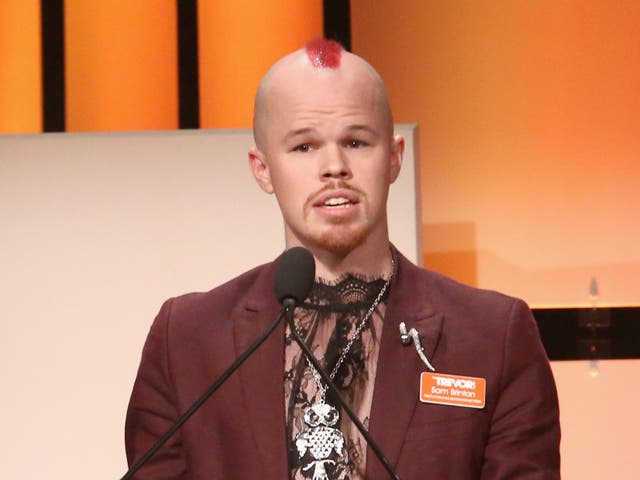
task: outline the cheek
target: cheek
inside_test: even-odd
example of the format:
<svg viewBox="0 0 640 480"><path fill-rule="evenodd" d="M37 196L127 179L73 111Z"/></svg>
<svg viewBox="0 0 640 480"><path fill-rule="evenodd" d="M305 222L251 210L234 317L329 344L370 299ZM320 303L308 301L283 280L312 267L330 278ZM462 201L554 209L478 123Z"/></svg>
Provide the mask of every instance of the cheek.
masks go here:
<svg viewBox="0 0 640 480"><path fill-rule="evenodd" d="M308 194L300 180L292 177L282 176L277 176L275 180L272 182L275 194L281 209L286 216L294 215L298 212L302 212L304 204Z"/></svg>
<svg viewBox="0 0 640 480"><path fill-rule="evenodd" d="M368 207L370 209L369 214L375 216L386 207L386 201L388 197L389 185L389 177L388 172L384 170L380 170L373 176L367 178L367 182L365 189Z"/></svg>
<svg viewBox="0 0 640 480"><path fill-rule="evenodd" d="M290 190L290 186L294 183L292 179L287 175L287 171L279 166L273 165L270 172L272 185L277 196L285 196Z"/></svg>
<svg viewBox="0 0 640 480"><path fill-rule="evenodd" d="M301 209L307 198L317 187L312 180L312 174L309 170L309 165L299 164L297 165L288 161L286 165L273 165L271 172L271 180L275 193L278 198L286 199L287 201L296 202Z"/></svg>
<svg viewBox="0 0 640 480"><path fill-rule="evenodd" d="M385 191L388 187L389 183L389 173L388 169L382 168L378 168L368 171L362 178L363 184L367 190L370 195L374 195L379 196L381 192Z"/></svg>

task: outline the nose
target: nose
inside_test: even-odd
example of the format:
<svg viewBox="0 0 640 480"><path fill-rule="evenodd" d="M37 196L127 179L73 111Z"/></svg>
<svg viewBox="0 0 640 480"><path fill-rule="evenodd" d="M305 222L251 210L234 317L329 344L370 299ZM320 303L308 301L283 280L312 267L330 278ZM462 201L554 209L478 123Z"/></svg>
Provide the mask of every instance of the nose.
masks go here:
<svg viewBox="0 0 640 480"><path fill-rule="evenodd" d="M322 178L326 180L334 179L345 180L351 178L352 174L349 164L349 160L347 154L338 146L326 147L322 155L320 171Z"/></svg>

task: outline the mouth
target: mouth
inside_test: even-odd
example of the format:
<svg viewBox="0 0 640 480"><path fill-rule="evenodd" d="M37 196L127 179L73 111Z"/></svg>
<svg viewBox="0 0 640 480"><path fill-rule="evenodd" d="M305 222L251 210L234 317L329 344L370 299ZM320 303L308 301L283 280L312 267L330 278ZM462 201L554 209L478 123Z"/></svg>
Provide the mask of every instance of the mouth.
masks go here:
<svg viewBox="0 0 640 480"><path fill-rule="evenodd" d="M324 208L325 207L332 209L348 208L348 207L357 203L351 199L346 197L332 197L324 200L321 204Z"/></svg>
<svg viewBox="0 0 640 480"><path fill-rule="evenodd" d="M344 186L338 186L338 188L325 188L315 195L309 198L306 209L311 209L321 216L332 221L344 221L354 216L360 211L362 195L358 190Z"/></svg>
<svg viewBox="0 0 640 480"><path fill-rule="evenodd" d="M359 203L359 197L356 193L346 189L339 189L337 190L329 190L317 198L313 205L315 207L333 211L334 210L346 209L354 206Z"/></svg>

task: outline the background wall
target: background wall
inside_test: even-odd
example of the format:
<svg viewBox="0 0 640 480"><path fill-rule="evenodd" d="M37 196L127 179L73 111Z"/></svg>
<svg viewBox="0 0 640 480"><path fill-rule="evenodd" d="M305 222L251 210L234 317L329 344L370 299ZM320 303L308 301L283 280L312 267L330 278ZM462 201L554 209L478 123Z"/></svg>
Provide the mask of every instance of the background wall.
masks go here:
<svg viewBox="0 0 640 480"><path fill-rule="evenodd" d="M534 306L589 305L589 279L597 278L601 305L637 305L640 300L640 285L631 281L640 269L640 217L635 210L640 201L640 114L640 1L575 0L523 2L510 0L441 2L400 0L394 3L353 0L352 5L352 35L354 51L371 60L386 79L397 122L418 122L421 127L422 205L426 265L478 286L493 288L526 298Z"/></svg>
<svg viewBox="0 0 640 480"><path fill-rule="evenodd" d="M231 2L216 0L200 0L198 4L199 56L201 90L200 109L201 126L205 128L250 128L253 109L253 98L257 84L272 63L285 54L298 48L310 39L322 36L322 0L281 0L277 2L245 0Z"/></svg>
<svg viewBox="0 0 640 480"><path fill-rule="evenodd" d="M253 0L113 0L4 0L0 4L0 55L3 59L3 67L0 71L0 133L33 133L42 131L43 75L42 68L41 1L49 8L50 22L59 21L63 33L45 41L61 42L60 64L49 65L50 70L60 69L64 89L52 92L63 96L63 131L116 131L171 129L178 128L179 92L178 64L179 60L178 38L180 33L178 11L181 7L197 11L197 19L185 27L196 30L194 54L198 54L194 75L199 78L200 116L199 126L206 128L250 128L254 92L259 80L274 61L323 33L323 2L319 0L280 0L273 2ZM198 89L197 81L189 87Z"/></svg>
<svg viewBox="0 0 640 480"><path fill-rule="evenodd" d="M39 16L40 16L40 3L36 0L5 0L0 3L0 53L2 57L2 67L0 71L0 133L21 133L41 131L42 126L41 55Z"/></svg>
<svg viewBox="0 0 640 480"><path fill-rule="evenodd" d="M151 129L172 129L178 127L178 102L176 9L174 3L169 1L139 0L133 2L126 0L64 0L64 33L67 131L97 131Z"/></svg>

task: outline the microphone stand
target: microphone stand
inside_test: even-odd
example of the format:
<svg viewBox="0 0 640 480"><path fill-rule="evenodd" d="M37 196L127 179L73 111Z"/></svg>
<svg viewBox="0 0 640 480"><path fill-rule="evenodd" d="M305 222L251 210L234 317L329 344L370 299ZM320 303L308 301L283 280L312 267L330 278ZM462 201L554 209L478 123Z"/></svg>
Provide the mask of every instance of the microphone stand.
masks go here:
<svg viewBox="0 0 640 480"><path fill-rule="evenodd" d="M285 306L282 307L276 319L263 334L254 341L209 388L202 396L197 399L187 411L182 415L178 419L165 434L154 443L145 453L127 472L120 480L130 480L136 472L153 457L156 453L176 432L208 399L251 355L271 334L279 324L285 312Z"/></svg>
<svg viewBox="0 0 640 480"><path fill-rule="evenodd" d="M317 371L329 389L335 396L341 406L353 422L366 441L389 474L392 479L397 480L401 480L389 462L360 420L342 397L329 375L322 366L299 335L294 323L294 314L295 302L291 302L288 297L283 303L283 307L293 338L303 351L311 363Z"/></svg>

